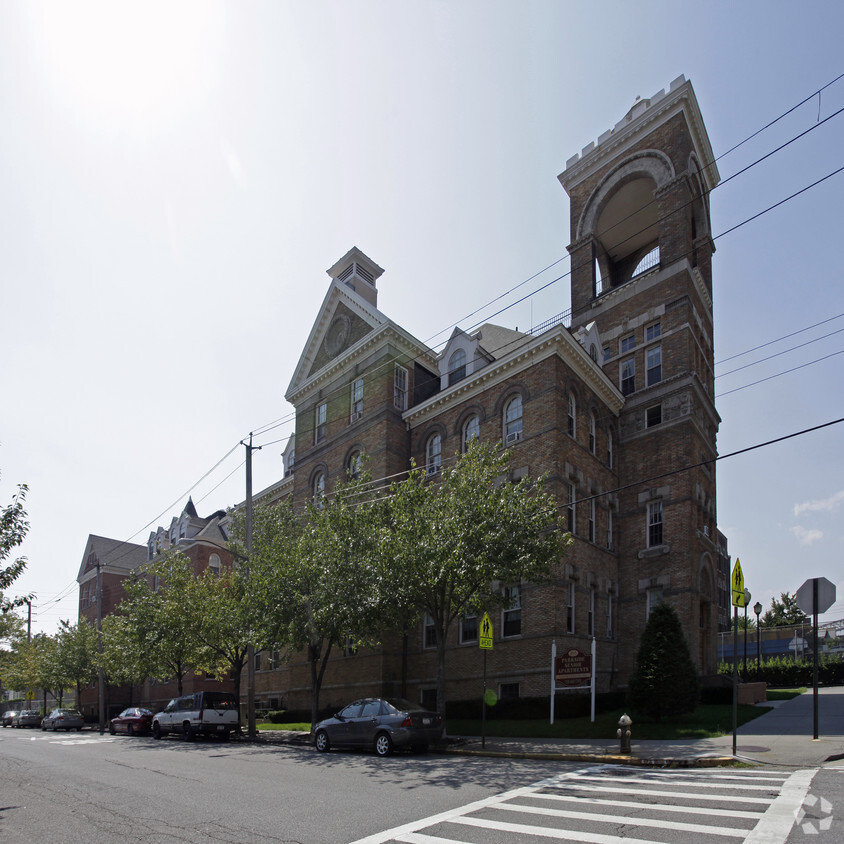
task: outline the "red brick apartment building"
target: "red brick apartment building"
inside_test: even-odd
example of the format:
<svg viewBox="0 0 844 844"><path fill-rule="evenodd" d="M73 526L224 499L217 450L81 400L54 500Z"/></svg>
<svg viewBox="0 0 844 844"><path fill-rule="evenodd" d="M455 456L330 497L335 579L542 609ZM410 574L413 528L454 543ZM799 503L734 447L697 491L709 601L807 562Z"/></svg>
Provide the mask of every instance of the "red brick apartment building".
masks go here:
<svg viewBox="0 0 844 844"><path fill-rule="evenodd" d="M487 683L502 697L531 697L549 694L551 647L588 649L596 637L598 690L610 690L626 684L651 606L664 599L678 609L693 657L702 674L715 673L719 594L715 462L719 420L713 393L712 239L708 196L720 179L691 82L681 77L649 99L638 99L621 121L570 159L559 179L570 199L571 310L525 333L490 324L470 332L455 330L442 352L434 351L378 310L378 281L384 270L355 247L329 269L330 284L285 396L296 410L296 427L284 453L284 478L257 496L260 506L289 495L299 503L331 487L367 454L374 479L390 479L408 470L412 458L432 476L474 436L510 447L514 477L544 475L574 540L550 587L508 583L510 606L494 619L494 648L487 657ZM431 628L422 620L407 642L388 633L379 649L335 649L322 684L321 705L338 705L364 694L400 695L435 706L435 651ZM256 695L258 708L308 707L310 674L303 656L256 655ZM476 619L464 619L447 642L447 700L478 699L483 681ZM98 552L92 536L80 574L81 610L89 616L90 552Z"/></svg>
<svg viewBox="0 0 844 844"><path fill-rule="evenodd" d="M355 247L328 270L330 285L285 396L296 408L296 430L285 451L285 478L261 494L266 502L291 494L298 503L332 487L366 453L374 479L391 478L408 469L411 458L433 475L474 436L510 446L514 476L545 475L575 540L552 586L511 585L512 607L495 620L495 644L488 656L487 679L502 697L549 694L551 644L588 650L593 634L597 640L599 690L626 684L651 606L664 599L678 609L693 656L702 674L715 673L719 594L715 466L718 419L713 394L712 241L708 195L720 178L691 83L682 77L649 99L638 99L620 122L569 160L559 180L571 199L571 310L525 334L488 323L472 333L456 330L440 354L427 347L377 309L377 283L384 270ZM429 627L422 621L408 644L408 675L402 688L402 641L388 636L379 649L341 652L329 662L320 703L339 704L361 694L400 694L434 704L435 654ZM447 654L448 700L479 697L482 667L475 619L468 619L453 631ZM295 658L279 669L277 660L257 655L259 706L307 706L309 675L305 663Z"/></svg>

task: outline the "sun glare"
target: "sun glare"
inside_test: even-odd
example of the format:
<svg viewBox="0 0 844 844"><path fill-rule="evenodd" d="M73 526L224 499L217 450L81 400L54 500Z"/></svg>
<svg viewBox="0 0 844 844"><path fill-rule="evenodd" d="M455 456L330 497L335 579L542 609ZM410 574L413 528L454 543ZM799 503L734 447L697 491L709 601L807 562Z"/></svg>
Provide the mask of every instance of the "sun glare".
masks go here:
<svg viewBox="0 0 844 844"><path fill-rule="evenodd" d="M126 0L57 0L32 7L38 16L36 38L43 41L43 66L58 94L77 115L101 128L151 133L177 117L179 113L204 100L213 81L222 32L222 5L201 0L145 0L139 3Z"/></svg>

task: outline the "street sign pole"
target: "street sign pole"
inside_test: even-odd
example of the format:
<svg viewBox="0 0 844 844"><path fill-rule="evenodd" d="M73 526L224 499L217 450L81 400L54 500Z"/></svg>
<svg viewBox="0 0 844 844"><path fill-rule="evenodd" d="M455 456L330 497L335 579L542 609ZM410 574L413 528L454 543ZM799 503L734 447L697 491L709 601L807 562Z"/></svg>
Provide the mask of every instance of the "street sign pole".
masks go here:
<svg viewBox="0 0 844 844"><path fill-rule="evenodd" d="M819 709L818 690L818 608L819 598L818 594L819 582L818 578L814 578L813 581L813 739L817 741L819 736L818 721L818 713Z"/></svg>
<svg viewBox="0 0 844 844"><path fill-rule="evenodd" d="M733 720L732 743L732 755L735 756L737 748L737 700L738 678L738 606L736 605L734 609L733 676Z"/></svg>

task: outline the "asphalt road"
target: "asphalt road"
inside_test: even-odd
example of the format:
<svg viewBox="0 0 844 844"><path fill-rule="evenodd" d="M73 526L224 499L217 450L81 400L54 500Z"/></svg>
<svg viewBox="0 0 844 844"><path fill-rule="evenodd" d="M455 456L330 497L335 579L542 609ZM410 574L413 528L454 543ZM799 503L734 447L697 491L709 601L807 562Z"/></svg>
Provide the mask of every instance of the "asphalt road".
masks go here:
<svg viewBox="0 0 844 844"><path fill-rule="evenodd" d="M190 744L173 737L163 739L99 736L97 732L48 733L26 730L0 730L0 840L9 844L38 841L88 842L300 842L304 844L343 844L573 769L577 766L556 762L397 754L384 760L367 753L337 752L322 755L307 747L254 745L238 742L198 741Z"/></svg>

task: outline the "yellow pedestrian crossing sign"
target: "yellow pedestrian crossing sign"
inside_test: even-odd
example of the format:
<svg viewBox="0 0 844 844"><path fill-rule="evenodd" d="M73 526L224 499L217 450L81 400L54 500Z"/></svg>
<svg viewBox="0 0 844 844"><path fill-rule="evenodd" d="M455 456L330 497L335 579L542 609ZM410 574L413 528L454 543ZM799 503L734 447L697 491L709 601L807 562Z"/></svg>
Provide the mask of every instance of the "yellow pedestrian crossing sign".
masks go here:
<svg viewBox="0 0 844 844"><path fill-rule="evenodd" d="M493 627L489 614L485 612L480 624L479 647L482 649L493 649Z"/></svg>
<svg viewBox="0 0 844 844"><path fill-rule="evenodd" d="M745 592L745 585L744 576L740 564L739 558L736 558L731 577L732 605L736 607L745 607L746 603Z"/></svg>

